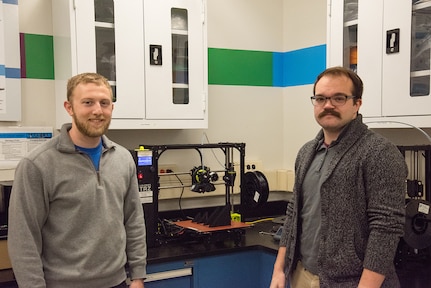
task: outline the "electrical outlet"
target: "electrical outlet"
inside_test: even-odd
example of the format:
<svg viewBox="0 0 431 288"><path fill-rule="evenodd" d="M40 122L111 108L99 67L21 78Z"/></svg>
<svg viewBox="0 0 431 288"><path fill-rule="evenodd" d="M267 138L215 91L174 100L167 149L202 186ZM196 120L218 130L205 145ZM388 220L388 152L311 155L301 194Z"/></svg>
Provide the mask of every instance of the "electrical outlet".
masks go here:
<svg viewBox="0 0 431 288"><path fill-rule="evenodd" d="M158 167L159 171L157 172L160 174L167 173L178 172L178 168L176 164L159 164Z"/></svg>
<svg viewBox="0 0 431 288"><path fill-rule="evenodd" d="M262 161L258 160L246 160L244 164L245 168L245 174L246 172L255 171L261 171L262 173L263 167Z"/></svg>

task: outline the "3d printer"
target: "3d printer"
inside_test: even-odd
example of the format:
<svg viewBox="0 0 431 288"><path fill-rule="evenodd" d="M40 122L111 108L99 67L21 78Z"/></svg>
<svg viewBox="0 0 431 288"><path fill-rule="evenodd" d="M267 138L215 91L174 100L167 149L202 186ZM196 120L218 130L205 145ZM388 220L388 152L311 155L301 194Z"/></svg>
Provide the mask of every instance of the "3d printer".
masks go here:
<svg viewBox="0 0 431 288"><path fill-rule="evenodd" d="M137 168L137 177L146 220L147 234L147 243L149 247L156 246L159 242L158 207L160 187L159 162L160 157L168 150L178 150L191 149L196 151L202 160L202 150L209 149L220 149L224 155L224 169L220 171L213 171L201 161L200 165L196 165L189 172L191 179L190 190L197 193L205 193L215 191L215 181L220 181L219 173L223 174L222 179L225 189L225 206L220 207L211 213L204 213L196 215L193 219L175 222L177 226L194 231L201 234L210 235L214 238L220 239L220 235L234 235L235 241L239 241L240 236L248 225L240 221L232 221L232 214L238 212L244 220L251 209L267 202L269 192L268 183L264 175L259 171L245 172L245 143L217 143L215 144L184 144L162 145L141 145L133 152ZM240 184L240 202L236 212L231 197L236 179ZM239 159L239 174L234 167L234 153L238 153Z"/></svg>

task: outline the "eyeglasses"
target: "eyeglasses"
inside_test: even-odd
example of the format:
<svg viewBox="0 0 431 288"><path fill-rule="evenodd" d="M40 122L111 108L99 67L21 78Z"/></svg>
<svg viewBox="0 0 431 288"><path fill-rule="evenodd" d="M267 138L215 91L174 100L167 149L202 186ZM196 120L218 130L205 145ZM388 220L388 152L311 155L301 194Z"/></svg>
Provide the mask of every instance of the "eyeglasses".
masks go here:
<svg viewBox="0 0 431 288"><path fill-rule="evenodd" d="M346 102L348 99L352 99L356 97L357 96L338 95L336 95L331 97L319 96L311 96L311 101L314 106L324 106L328 99L329 100L333 106L343 106Z"/></svg>

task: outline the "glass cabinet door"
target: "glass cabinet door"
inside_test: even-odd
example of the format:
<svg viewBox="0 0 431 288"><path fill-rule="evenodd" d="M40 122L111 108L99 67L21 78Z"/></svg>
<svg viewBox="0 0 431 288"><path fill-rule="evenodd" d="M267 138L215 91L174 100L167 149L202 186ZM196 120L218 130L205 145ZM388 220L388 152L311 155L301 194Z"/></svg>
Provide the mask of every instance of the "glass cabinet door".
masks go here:
<svg viewBox="0 0 431 288"><path fill-rule="evenodd" d="M186 9L176 8L171 8L172 46L172 75L173 89L172 93L173 97L172 100L174 104L189 104L189 97L188 80L189 76L188 69L188 12Z"/></svg>
<svg viewBox="0 0 431 288"><path fill-rule="evenodd" d="M383 89L383 106L382 112L383 116L416 116L431 115L430 74L431 5L431 1L416 0L406 1L397 1L385 0L384 13L384 41L386 46L383 50L383 71L382 75Z"/></svg>
<svg viewBox="0 0 431 288"><path fill-rule="evenodd" d="M413 0L412 10L411 39L411 61L410 70L411 74L410 83L410 97L430 96L430 55L431 33L431 1L417 0Z"/></svg>
<svg viewBox="0 0 431 288"><path fill-rule="evenodd" d="M363 101L360 110L364 117L374 118L424 116L431 115L431 67L430 63L431 53L431 0L405 0L401 1L385 0L381 1L369 0L328 0L330 7L328 31L328 66L342 65L356 71L364 83Z"/></svg>
<svg viewBox="0 0 431 288"><path fill-rule="evenodd" d="M143 17L143 5L142 0L93 0L90 5L94 7L93 13L91 16L92 29L88 29L87 35L83 32L76 35L82 42L86 40L91 43L90 39L94 39L94 48L95 54L92 62L95 62L95 70L107 78L113 89L114 103L113 119L141 119L145 118L145 83L143 65L144 67L144 43L144 30L142 21ZM84 47L81 51L79 59L85 59L85 54L90 52ZM79 0L81 2L91 2L87 0ZM111 126L116 126L114 121ZM76 4L78 0L74 0Z"/></svg>
<svg viewBox="0 0 431 288"><path fill-rule="evenodd" d="M203 31L205 23L203 18L204 12L203 1L197 0L189 1L169 0L171 1L144 0L145 43L146 115L148 119L177 119L181 120L198 119L204 119L206 112L206 88L207 81L205 65L206 42Z"/></svg>
<svg viewBox="0 0 431 288"><path fill-rule="evenodd" d="M113 0L94 0L95 35L96 45L96 71L108 79L112 87L114 96L114 103L116 100L116 68L115 45L114 5Z"/></svg>
<svg viewBox="0 0 431 288"><path fill-rule="evenodd" d="M343 67L349 68L356 72L357 72L357 49L358 35L357 37L358 29L358 0L344 0L343 24L343 46L344 48Z"/></svg>
<svg viewBox="0 0 431 288"><path fill-rule="evenodd" d="M365 117L370 117L381 116L381 97L382 41L381 41L383 26L382 22L383 8L383 2L372 0L327 0L330 6L329 17L328 61L327 66L342 66L346 68L350 68L358 74L366 84L362 97L363 101L360 111Z"/></svg>

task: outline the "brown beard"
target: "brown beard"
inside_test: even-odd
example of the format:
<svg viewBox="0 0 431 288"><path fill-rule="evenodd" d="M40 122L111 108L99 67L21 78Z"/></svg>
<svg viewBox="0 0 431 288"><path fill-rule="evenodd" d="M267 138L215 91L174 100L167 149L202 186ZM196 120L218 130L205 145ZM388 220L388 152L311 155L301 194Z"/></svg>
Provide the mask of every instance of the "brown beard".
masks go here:
<svg viewBox="0 0 431 288"><path fill-rule="evenodd" d="M74 113L72 116L74 120L74 122L78 130L84 135L90 137L99 137L105 134L108 129L110 124L110 120L105 122L105 124L99 129L92 129L87 123L79 121Z"/></svg>

